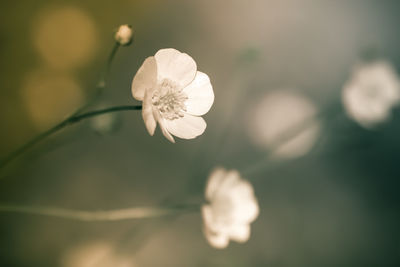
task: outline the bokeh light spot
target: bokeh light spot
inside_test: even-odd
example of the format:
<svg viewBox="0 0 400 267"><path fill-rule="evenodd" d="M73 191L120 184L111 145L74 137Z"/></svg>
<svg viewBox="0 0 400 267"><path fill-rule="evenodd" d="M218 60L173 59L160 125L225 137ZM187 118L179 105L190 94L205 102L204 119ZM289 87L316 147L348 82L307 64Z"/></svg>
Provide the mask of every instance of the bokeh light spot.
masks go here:
<svg viewBox="0 0 400 267"><path fill-rule="evenodd" d="M76 110L83 102L84 96L80 86L73 78L65 74L43 69L30 72L26 77L22 87L22 99L31 118L34 125L40 130L44 130L55 124Z"/></svg>
<svg viewBox="0 0 400 267"><path fill-rule="evenodd" d="M98 39L97 32L93 21L88 14L78 8L72 7L58 7L45 9L38 14L37 18L33 31L34 44L37 50L47 64L53 68L62 69L70 69L81 66L89 62L96 52Z"/></svg>
<svg viewBox="0 0 400 267"><path fill-rule="evenodd" d="M125 257L119 255L115 253L111 245L107 243L103 242L94 242L90 243L76 246L67 251L63 257L61 267L109 267L111 266L116 267L134 267L132 260Z"/></svg>

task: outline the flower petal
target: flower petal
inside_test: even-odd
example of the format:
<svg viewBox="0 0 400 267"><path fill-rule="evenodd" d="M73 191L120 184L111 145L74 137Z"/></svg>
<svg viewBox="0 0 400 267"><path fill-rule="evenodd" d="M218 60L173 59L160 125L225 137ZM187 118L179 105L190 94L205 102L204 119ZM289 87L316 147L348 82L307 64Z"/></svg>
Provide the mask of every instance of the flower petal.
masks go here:
<svg viewBox="0 0 400 267"><path fill-rule="evenodd" d="M187 114L185 114L184 117L178 119L172 120L163 120L165 121L165 125L168 131L172 134L180 138L185 139L192 139L200 135L205 131L206 127L206 123L202 117L198 117Z"/></svg>
<svg viewBox="0 0 400 267"><path fill-rule="evenodd" d="M235 225L235 226L231 228L231 231L229 235L231 239L237 242L242 243L243 243L249 240L250 234L250 226L246 224L244 225Z"/></svg>
<svg viewBox="0 0 400 267"><path fill-rule="evenodd" d="M151 101L151 92L149 91L145 91L143 102L142 116L147 130L151 136L153 136L155 131L156 126L156 122L155 118L153 114L153 107Z"/></svg>
<svg viewBox="0 0 400 267"><path fill-rule="evenodd" d="M206 200L211 201L219 188L220 185L224 178L226 174L226 170L220 167L219 167L215 169L214 169L210 175L209 179L208 180L206 188L205 195Z"/></svg>
<svg viewBox="0 0 400 267"><path fill-rule="evenodd" d="M239 222L243 224L246 223L250 223L252 222L258 217L259 213L259 207L256 199L253 194L252 196L246 196L248 197L242 196L243 197L232 198L232 204L235 208L231 211L231 217L235 222Z"/></svg>
<svg viewBox="0 0 400 267"><path fill-rule="evenodd" d="M228 236L225 235L220 233L214 233L205 229L205 235L207 240L212 247L219 249L223 249L227 247L229 243L229 239Z"/></svg>
<svg viewBox="0 0 400 267"><path fill-rule="evenodd" d="M154 57L148 57L144 62L137 72L133 79L131 87L132 94L134 98L141 101L144 97L145 93L145 91L151 88L155 87L157 80L157 66L156 61Z"/></svg>
<svg viewBox="0 0 400 267"><path fill-rule="evenodd" d="M201 210L203 222L206 227L206 228L210 228L212 223L213 223L213 216L212 209L211 205L205 204L207 205L202 205Z"/></svg>
<svg viewBox="0 0 400 267"><path fill-rule="evenodd" d="M158 122L160 126L160 128L163 134L170 142L175 143L175 141L171 134L169 132L167 128L166 127L166 120L165 120L162 118L157 110L153 110L153 114L155 118Z"/></svg>
<svg viewBox="0 0 400 267"><path fill-rule="evenodd" d="M235 170L231 170L226 173L224 178L222 182L219 185L219 195L223 196L224 195L229 195L232 191L236 185L240 184L243 180L244 179L241 179L239 172Z"/></svg>
<svg viewBox="0 0 400 267"><path fill-rule="evenodd" d="M157 61L158 80L161 81L166 78L178 83L182 88L186 86L191 82L192 82L196 75L197 66L195 61L190 56L185 53L182 53L175 49L170 48L159 50L155 55L156 63Z"/></svg>
<svg viewBox="0 0 400 267"><path fill-rule="evenodd" d="M185 103L187 109L187 113L199 116L203 115L208 112L212 105L214 101L214 94L212 86L209 79L208 75L202 72L197 71L195 79L187 86L182 90L187 94L188 98Z"/></svg>
<svg viewBox="0 0 400 267"><path fill-rule="evenodd" d="M213 216L212 207L209 205L203 205L201 209L203 219L204 227L204 233L209 244L214 247L217 248L221 249L227 247L229 243L229 239L227 235L223 233L217 232L212 230L213 228Z"/></svg>

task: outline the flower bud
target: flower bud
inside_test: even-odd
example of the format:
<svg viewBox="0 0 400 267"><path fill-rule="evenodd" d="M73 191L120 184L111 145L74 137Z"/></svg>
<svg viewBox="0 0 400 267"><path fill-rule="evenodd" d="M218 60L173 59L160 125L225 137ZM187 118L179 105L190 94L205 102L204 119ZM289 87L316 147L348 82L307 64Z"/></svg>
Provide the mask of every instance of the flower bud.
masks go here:
<svg viewBox="0 0 400 267"><path fill-rule="evenodd" d="M132 42L133 32L132 27L129 25L125 24L120 26L115 34L115 40L121 45L128 45Z"/></svg>

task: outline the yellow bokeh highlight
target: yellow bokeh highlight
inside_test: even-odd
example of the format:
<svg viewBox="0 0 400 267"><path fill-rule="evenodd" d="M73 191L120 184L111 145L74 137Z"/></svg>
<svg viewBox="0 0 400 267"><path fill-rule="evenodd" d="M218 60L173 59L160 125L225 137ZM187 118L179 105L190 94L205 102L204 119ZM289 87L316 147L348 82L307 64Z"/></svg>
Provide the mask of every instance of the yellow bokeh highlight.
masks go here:
<svg viewBox="0 0 400 267"><path fill-rule="evenodd" d="M96 52L98 47L98 36L94 22L88 14L81 10L75 7L55 7L42 10L37 16L35 23L33 23L33 42L39 54L50 67L58 69L71 69L85 65L92 59Z"/></svg>
<svg viewBox="0 0 400 267"><path fill-rule="evenodd" d="M26 75L21 92L22 98L32 122L38 130L44 130L59 122L75 111L84 102L84 96L80 86L72 77L64 73L60 73L43 69L34 71Z"/></svg>
<svg viewBox="0 0 400 267"><path fill-rule="evenodd" d="M107 243L98 241L74 247L67 251L61 260L61 266L64 267L129 267L133 267L135 266L132 259L123 256L116 253L111 245Z"/></svg>

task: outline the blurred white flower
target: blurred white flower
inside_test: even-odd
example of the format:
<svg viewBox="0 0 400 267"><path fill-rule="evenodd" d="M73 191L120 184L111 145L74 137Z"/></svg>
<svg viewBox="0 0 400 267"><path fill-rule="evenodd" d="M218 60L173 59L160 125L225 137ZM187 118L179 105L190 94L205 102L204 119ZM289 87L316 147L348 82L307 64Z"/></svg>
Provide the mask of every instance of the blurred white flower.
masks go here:
<svg viewBox="0 0 400 267"><path fill-rule="evenodd" d="M250 223L256 219L259 213L259 207L251 184L247 181L241 178L239 173L235 170L227 171L222 168L217 168L211 173L206 188L205 197L209 204L202 205L202 215L204 223L204 231L207 239L211 246L222 249L228 246L230 239L242 243L246 242L250 236Z"/></svg>
<svg viewBox="0 0 400 267"><path fill-rule="evenodd" d="M313 102L292 90L276 90L269 92L258 101L250 108L246 118L247 125L246 129L251 141L258 147L269 150L275 158L293 158L302 156L309 152L315 143L319 135L320 129L320 122L316 119L317 109Z"/></svg>
<svg viewBox="0 0 400 267"><path fill-rule="evenodd" d="M115 34L115 40L121 45L128 45L130 44L132 40L133 32L132 28L130 25L124 24L126 25L121 25L118 29Z"/></svg>
<svg viewBox="0 0 400 267"><path fill-rule="evenodd" d="M146 59L134 77L132 84L132 93L134 98L143 102L143 106L142 115L147 129L150 135L153 135L158 121L163 134L169 141L174 142L172 135L185 139L192 139L202 134L206 127L206 123L201 116L208 112L212 105L214 100L214 96L213 89L208 76L204 73L197 71L197 67L195 62L190 56L175 49L170 48L159 50L155 55Z"/></svg>
<svg viewBox="0 0 400 267"><path fill-rule="evenodd" d="M342 100L348 115L362 126L366 128L371 128L382 122L386 121L391 115L390 111L400 100L400 82L395 70L391 64L386 61L380 60L371 63L367 63L357 66L354 70L351 78L344 86L342 94Z"/></svg>

